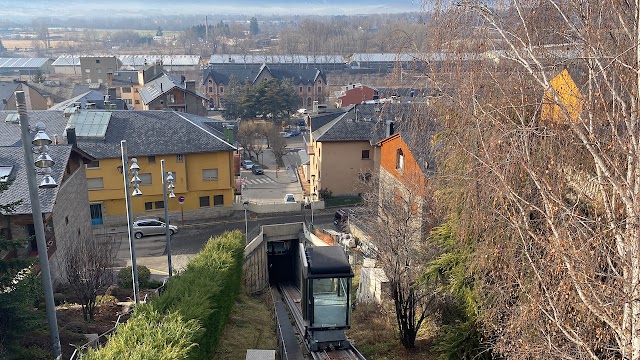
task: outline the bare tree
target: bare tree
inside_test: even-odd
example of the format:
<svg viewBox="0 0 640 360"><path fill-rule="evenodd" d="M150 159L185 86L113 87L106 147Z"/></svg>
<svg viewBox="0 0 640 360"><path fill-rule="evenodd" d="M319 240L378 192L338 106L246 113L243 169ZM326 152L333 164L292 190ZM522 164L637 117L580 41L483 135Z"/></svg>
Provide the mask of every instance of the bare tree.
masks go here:
<svg viewBox="0 0 640 360"><path fill-rule="evenodd" d="M247 154L251 157L255 149L256 145L256 137L258 132L258 128L255 122L246 120L247 121L241 121L239 126L238 133L238 142Z"/></svg>
<svg viewBox="0 0 640 360"><path fill-rule="evenodd" d="M117 249L115 239L111 237L107 237L103 239L89 238L76 239L73 243L62 244L60 251L63 256L60 263L62 273L66 275L68 282L76 297L79 301L82 307L83 317L85 321L93 320L96 303L96 298L99 291L112 283L113 277L113 270L112 270Z"/></svg>
<svg viewBox="0 0 640 360"><path fill-rule="evenodd" d="M287 144L285 140L282 136L276 136L271 139L271 149L275 157L278 164L283 164L283 156L287 154L287 150L286 148Z"/></svg>
<svg viewBox="0 0 640 360"><path fill-rule="evenodd" d="M358 210L357 222L366 230L375 248L377 262L384 270L390 284L391 294L394 303L398 332L402 345L406 348L414 348L417 334L435 300L434 293L425 287L420 280L425 270L425 265L435 254L432 247L425 241L429 225L427 217L427 202L425 196L425 182L418 172L409 171L402 175L402 179L397 179L382 168L379 176L362 180L369 189L363 196L363 208Z"/></svg>
<svg viewBox="0 0 640 360"><path fill-rule="evenodd" d="M482 311L497 351L508 358L609 359L640 359L640 166L640 139L638 133L640 98L640 4L636 2L525 0L513 0L491 8L478 1L460 1L457 9L450 10L458 22L445 24L446 31L461 38L441 42L468 52L471 38L480 39L499 51L493 53L494 65L485 63L471 71L459 73L455 83L445 82L444 87L455 90L450 113L453 139L479 168L477 177L485 189L475 194L491 205L477 220L492 224L479 237L476 260L479 281L477 286L485 300Z"/></svg>

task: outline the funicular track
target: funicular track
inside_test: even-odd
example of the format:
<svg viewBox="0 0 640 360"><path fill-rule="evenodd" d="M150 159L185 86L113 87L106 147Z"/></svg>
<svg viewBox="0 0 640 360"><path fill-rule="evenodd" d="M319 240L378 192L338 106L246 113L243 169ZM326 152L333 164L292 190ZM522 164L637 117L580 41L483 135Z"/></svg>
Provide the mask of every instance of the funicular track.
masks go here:
<svg viewBox="0 0 640 360"><path fill-rule="evenodd" d="M304 337L305 331L300 301L301 297L300 290L290 283L282 283L272 288L272 291L278 290L289 310L290 314L294 319L298 333L302 337ZM303 343L305 347L305 352L311 355L311 358L315 360L366 360L364 356L358 352L356 348L344 349L324 350L315 352L311 352L305 339Z"/></svg>

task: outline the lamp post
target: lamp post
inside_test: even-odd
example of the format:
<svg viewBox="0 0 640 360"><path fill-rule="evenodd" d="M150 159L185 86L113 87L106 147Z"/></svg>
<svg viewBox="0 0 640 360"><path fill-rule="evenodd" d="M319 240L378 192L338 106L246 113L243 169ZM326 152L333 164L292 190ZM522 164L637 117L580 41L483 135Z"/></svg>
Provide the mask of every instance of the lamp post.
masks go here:
<svg viewBox="0 0 640 360"><path fill-rule="evenodd" d="M38 194L38 185L36 185L36 174L33 165L43 169L44 176L39 188L56 188L57 184L51 175L51 168L55 163L48 154L48 145L53 142L44 131L46 127L41 123L36 124L37 133L33 140L29 140L29 121L26 106L25 95L22 90L15 93L21 129L21 139L23 147L32 213L40 267L42 278L49 332L52 344L52 353L55 359L61 359L61 348L52 285L41 207ZM34 161L31 145L39 147L39 157Z"/></svg>
<svg viewBox="0 0 640 360"><path fill-rule="evenodd" d="M121 147L125 198L127 210L128 233L130 250L130 254L132 265L132 278L135 304L139 304L139 294L137 270L136 262L135 247L133 240L133 214L130 196L138 196L143 194L139 189L139 185L141 181L138 175L139 168L136 158L132 158L130 169L128 164L128 158L126 140L121 140ZM128 172L126 169L130 170L132 175L131 183L134 189L132 193L129 193L130 189L129 185Z"/></svg>
<svg viewBox="0 0 640 360"><path fill-rule="evenodd" d="M244 201L243 204L244 209L245 227L245 243L248 243L248 229L247 214L247 210L249 203L249 201Z"/></svg>
<svg viewBox="0 0 640 360"><path fill-rule="evenodd" d="M168 271L169 277L172 277L172 270L171 231L169 227L168 206L168 198L175 198L174 189L174 178L171 172L165 172L165 161L163 158L161 162L162 184L163 190L164 212L167 249L168 263ZM167 195L167 190L169 190L169 195Z"/></svg>
<svg viewBox="0 0 640 360"><path fill-rule="evenodd" d="M315 199L317 195L316 193L312 193L311 196L311 223L313 226L314 218L314 205Z"/></svg>
<svg viewBox="0 0 640 360"><path fill-rule="evenodd" d="M315 181L316 175L312 174L311 177L311 185L310 190L313 194L316 191L315 186Z"/></svg>

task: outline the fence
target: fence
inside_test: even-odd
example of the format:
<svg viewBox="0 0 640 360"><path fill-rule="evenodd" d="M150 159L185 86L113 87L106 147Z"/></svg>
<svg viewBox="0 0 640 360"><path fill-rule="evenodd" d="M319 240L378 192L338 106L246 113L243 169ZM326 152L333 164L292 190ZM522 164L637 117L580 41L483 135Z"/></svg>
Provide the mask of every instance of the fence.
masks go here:
<svg viewBox="0 0 640 360"><path fill-rule="evenodd" d="M97 346L107 340L107 336L111 334L120 324L120 320L123 315L127 315L129 313L119 315L114 326L114 327L99 335L96 339L89 341L81 346L75 349L70 358L70 360L77 360L81 354L81 353L86 351L89 347L93 346Z"/></svg>

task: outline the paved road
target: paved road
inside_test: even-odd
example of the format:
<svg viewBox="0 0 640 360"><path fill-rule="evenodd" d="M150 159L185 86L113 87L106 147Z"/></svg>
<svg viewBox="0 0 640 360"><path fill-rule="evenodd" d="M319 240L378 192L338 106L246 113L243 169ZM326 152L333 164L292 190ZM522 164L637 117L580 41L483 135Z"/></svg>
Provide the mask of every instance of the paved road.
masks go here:
<svg viewBox="0 0 640 360"><path fill-rule="evenodd" d="M244 232L245 226L243 212L238 212L234 216L201 223L190 223L182 226L178 222L179 232L172 237L172 261L174 269L183 269L191 258L198 253L209 239L229 230L239 230ZM168 263L165 251L166 243L165 236L150 236L135 240L137 264L147 266L157 279L167 275ZM249 238L255 237L258 233L261 225L295 222L303 222L305 217L310 218L310 210L305 210L304 214L300 213L294 214L267 214L259 216L248 212L248 220ZM110 234L120 243L116 259L116 267L131 265L128 239L126 233ZM333 210L315 211L314 220L316 225L323 224L328 227L332 227Z"/></svg>

